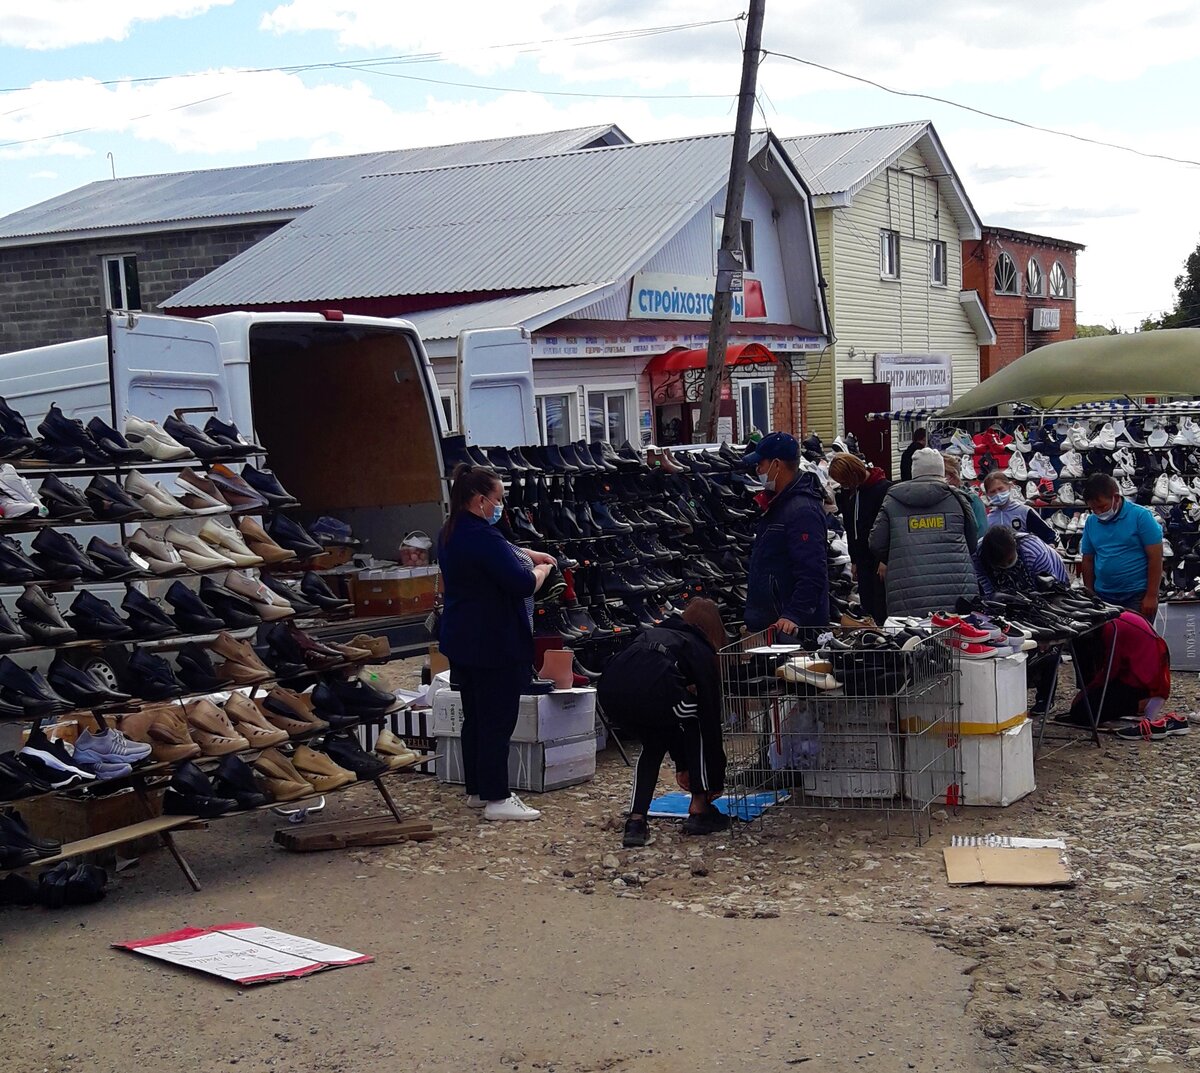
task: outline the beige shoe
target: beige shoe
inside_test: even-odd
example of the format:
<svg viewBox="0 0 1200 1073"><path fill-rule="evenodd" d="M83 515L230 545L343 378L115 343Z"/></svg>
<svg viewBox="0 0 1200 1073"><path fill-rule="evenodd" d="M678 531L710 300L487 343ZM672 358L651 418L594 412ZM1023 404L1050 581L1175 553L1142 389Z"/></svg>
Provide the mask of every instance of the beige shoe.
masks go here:
<svg viewBox="0 0 1200 1073"><path fill-rule="evenodd" d="M125 492L147 513L158 519L175 518L192 516L194 512L165 490L161 484L150 481L135 469L127 474L124 484Z"/></svg>
<svg viewBox="0 0 1200 1073"><path fill-rule="evenodd" d="M322 644L342 654L345 659L350 662L360 662L374 658L370 650L350 644L343 644L330 641L323 641Z"/></svg>
<svg viewBox="0 0 1200 1073"><path fill-rule="evenodd" d="M255 576L250 576L239 571L230 571L223 580L224 586L233 592L251 601L255 606L255 610L264 621L273 621L293 616L296 610L282 597L270 589Z"/></svg>
<svg viewBox="0 0 1200 1073"><path fill-rule="evenodd" d="M178 763L201 755L201 747L191 738L187 723L178 713L178 708L165 706L157 708L151 707L121 717L119 730L132 740L150 743L152 750L151 757L158 762Z"/></svg>
<svg viewBox="0 0 1200 1073"><path fill-rule="evenodd" d="M198 515L221 514L229 514L231 508L221 495L216 485L199 471L192 469L185 469L175 477L176 498Z"/></svg>
<svg viewBox="0 0 1200 1073"><path fill-rule="evenodd" d="M125 541L127 549L140 555L147 563L152 572L161 576L168 576L187 572L188 566L183 561L178 551L173 545L153 537L140 527Z"/></svg>
<svg viewBox="0 0 1200 1073"><path fill-rule="evenodd" d="M420 755L407 746L404 740L395 735L389 729L385 729L380 732L373 749L377 755L388 764L389 768L394 770L414 765L422 760Z"/></svg>
<svg viewBox="0 0 1200 1073"><path fill-rule="evenodd" d="M209 646L210 650L223 657L225 661L221 669L222 674L231 678L239 685L247 685L268 680L272 677L272 672L258 657L251 646L247 642L239 641L226 631L221 631Z"/></svg>
<svg viewBox="0 0 1200 1073"><path fill-rule="evenodd" d="M293 759L294 766L313 786L318 792L326 792L357 781L357 777L355 773L339 766L327 755L315 751L304 745L296 747Z"/></svg>
<svg viewBox="0 0 1200 1073"><path fill-rule="evenodd" d="M856 618L843 612L840 619L840 626L849 629L878 629L878 625L872 617L868 615L860 619Z"/></svg>
<svg viewBox="0 0 1200 1073"><path fill-rule="evenodd" d="M232 559L239 568L243 568L261 565L263 561L262 557L251 552L238 532L231 527L209 519L201 528L198 535L202 540L219 549L221 553Z"/></svg>
<svg viewBox="0 0 1200 1073"><path fill-rule="evenodd" d="M387 638L368 635L364 633L356 636L349 642L352 646L370 651L372 657L376 659L387 659L391 654L391 645Z"/></svg>
<svg viewBox="0 0 1200 1073"><path fill-rule="evenodd" d="M204 756L219 756L242 751L250 748L250 742L244 737L236 733L232 736L218 735L193 727L190 734Z"/></svg>
<svg viewBox="0 0 1200 1073"><path fill-rule="evenodd" d="M263 748L281 744L287 740L289 736L286 730L276 727L267 720L257 706L241 693L233 692L224 705L224 710L235 726L238 732L249 741L252 747Z"/></svg>
<svg viewBox="0 0 1200 1073"><path fill-rule="evenodd" d="M189 568L197 572L204 572L221 569L228 569L235 565L233 560L202 540L197 536L185 532L174 526L169 526L164 534L164 539L176 548L180 556Z"/></svg>
<svg viewBox="0 0 1200 1073"><path fill-rule="evenodd" d="M235 737L237 733L230 718L223 709L205 697L185 703L184 707L187 722L190 727L214 734Z"/></svg>
<svg viewBox="0 0 1200 1073"><path fill-rule="evenodd" d="M277 685L266 697L257 699L254 703L258 707L264 718L277 728L287 731L290 737L302 737L327 728L329 724L314 713L311 698Z"/></svg>
<svg viewBox="0 0 1200 1073"><path fill-rule="evenodd" d="M279 545L267 534L257 520L247 515L240 518L238 528L250 551L259 556L268 564L275 564L294 561L299 558L294 552Z"/></svg>
<svg viewBox="0 0 1200 1073"><path fill-rule="evenodd" d="M269 791L276 801L288 801L311 795L315 792L311 783L305 779L289 760L275 748L269 748L264 750L254 762L254 767L263 777Z"/></svg>

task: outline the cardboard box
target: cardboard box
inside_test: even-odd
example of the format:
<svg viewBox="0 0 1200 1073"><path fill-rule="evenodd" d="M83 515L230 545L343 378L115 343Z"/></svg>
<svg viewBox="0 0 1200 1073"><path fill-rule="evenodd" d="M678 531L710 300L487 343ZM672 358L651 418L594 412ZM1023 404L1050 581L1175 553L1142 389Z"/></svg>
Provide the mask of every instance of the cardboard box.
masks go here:
<svg viewBox="0 0 1200 1073"><path fill-rule="evenodd" d="M818 710L816 741L819 747L811 758L812 767L802 772L801 786L806 794L824 798L893 798L900 794L900 759L896 736L889 732L885 720L861 718L847 719L845 710L821 714L819 699L815 706Z"/></svg>
<svg viewBox="0 0 1200 1073"><path fill-rule="evenodd" d="M19 805L22 816L36 834L66 842L73 842L130 826L162 813L163 788L147 789L148 808L130 787L105 796L76 798L51 794L20 800ZM129 860L163 848L158 836L151 835L97 854L96 863L110 864L117 859Z"/></svg>
<svg viewBox="0 0 1200 1073"><path fill-rule="evenodd" d="M432 729L432 712L429 708L400 710L386 714L387 725L393 734L404 739L407 745L416 752L430 754L431 760L412 766L412 771L424 774L434 774L432 755L436 751L437 741ZM372 752L378 734L376 727L369 724L361 724L355 731L360 744L366 751Z"/></svg>
<svg viewBox="0 0 1200 1073"><path fill-rule="evenodd" d="M521 791L544 792L590 781L594 777L596 764L595 734L589 730L586 734L556 741L536 742L511 742L509 756L509 779L512 789ZM438 757L436 761L436 773L440 782L462 785L465 781L462 763L461 739L457 737L438 738Z"/></svg>
<svg viewBox="0 0 1200 1073"><path fill-rule="evenodd" d="M1163 616L1162 635L1170 650L1170 666L1171 670L1200 671L1200 601L1173 601L1162 606Z"/></svg>
<svg viewBox="0 0 1200 1073"><path fill-rule="evenodd" d="M1007 806L1032 793L1036 786L1034 774L1032 721L1026 718L1019 724L994 734L963 734L959 740L959 755L962 768L961 781L955 781L948 757L952 755L952 738L934 733L907 736L904 741L906 760L905 793L912 800L976 806Z"/></svg>
<svg viewBox="0 0 1200 1073"><path fill-rule="evenodd" d="M542 742L560 740L594 732L596 690L588 686L566 690L558 690L546 695L522 697L516 726L511 740L515 742ZM461 735L462 717L461 696L457 691L440 690L433 701L433 729L436 737L457 737Z"/></svg>
<svg viewBox="0 0 1200 1073"><path fill-rule="evenodd" d="M1000 658L960 661L961 730L964 736L973 733L991 733L995 727L1015 726L1028 715L1028 689L1026 679L1026 654L1020 653Z"/></svg>
<svg viewBox="0 0 1200 1073"><path fill-rule="evenodd" d="M426 614L434 609L438 570L436 566L364 570L351 580L352 596L356 617Z"/></svg>

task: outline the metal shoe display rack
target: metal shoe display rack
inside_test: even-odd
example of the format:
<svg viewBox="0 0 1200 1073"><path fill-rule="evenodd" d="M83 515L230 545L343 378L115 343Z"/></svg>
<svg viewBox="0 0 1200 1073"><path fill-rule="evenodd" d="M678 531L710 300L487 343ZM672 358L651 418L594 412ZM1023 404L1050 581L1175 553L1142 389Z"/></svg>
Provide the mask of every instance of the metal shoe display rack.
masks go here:
<svg viewBox="0 0 1200 1073"><path fill-rule="evenodd" d="M200 890L200 883L172 837L176 830L206 828L212 819L158 814L149 792L171 776L172 763L150 761L135 767L129 775L48 792L59 795L100 796L131 788L147 815L145 820L63 845L60 853L24 867L36 868L154 836L166 847L194 890ZM30 646L9 651L7 655L92 652L103 657L108 666L122 668L131 646L162 652L177 649L192 642L203 646L216 640L216 633L147 640L78 639L56 645ZM46 477L52 472L61 478L103 475L116 479L131 470L147 473L177 473L192 466L245 461L245 457L209 460L185 459L169 462L120 463L55 466L13 465L24 477ZM44 528L117 527L124 545L131 526L160 523L164 526L186 522L195 516L158 519L149 516L138 520L70 519L59 523L49 519L0 521L0 535L31 533ZM89 714L102 732L115 716L151 704L178 703L183 715L186 703L212 694L193 693L158 701L132 701L25 720L38 729L46 720L65 723ZM302 685L305 680L343 670L356 671L364 664L385 660L353 660L245 687L250 700L277 685ZM30 582L52 592L112 587L122 582L103 579L94 580ZM390 769L371 780L398 824L407 823L382 779L409 768ZM161 577L128 579L128 584L169 584L179 579L198 578L208 572L189 571ZM324 793L315 793L310 797L284 803L289 811L308 802L315 808L323 804ZM253 635L261 626L224 631L241 640ZM16 807L33 795L0 802L0 809ZM263 508L231 509L231 515L263 513ZM254 758L262 749L252 748L229 755ZM301 620L306 623L325 617L322 611ZM216 819L245 814L243 810L235 810ZM105 674L111 686L117 684L115 675ZM24 588L7 584L0 589Z"/></svg>

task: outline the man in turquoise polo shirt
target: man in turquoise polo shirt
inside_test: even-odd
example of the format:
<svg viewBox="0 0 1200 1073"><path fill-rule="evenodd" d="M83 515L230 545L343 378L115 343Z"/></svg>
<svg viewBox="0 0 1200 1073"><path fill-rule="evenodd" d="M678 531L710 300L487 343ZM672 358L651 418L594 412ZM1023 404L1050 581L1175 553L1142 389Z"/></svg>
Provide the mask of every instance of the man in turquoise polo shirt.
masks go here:
<svg viewBox="0 0 1200 1073"><path fill-rule="evenodd" d="M1117 482L1107 474L1097 473L1088 478L1084 486L1084 498L1092 513L1086 520L1081 545L1084 586L1109 602L1139 612L1152 622L1157 612L1163 554L1161 525L1152 512L1120 495Z"/></svg>

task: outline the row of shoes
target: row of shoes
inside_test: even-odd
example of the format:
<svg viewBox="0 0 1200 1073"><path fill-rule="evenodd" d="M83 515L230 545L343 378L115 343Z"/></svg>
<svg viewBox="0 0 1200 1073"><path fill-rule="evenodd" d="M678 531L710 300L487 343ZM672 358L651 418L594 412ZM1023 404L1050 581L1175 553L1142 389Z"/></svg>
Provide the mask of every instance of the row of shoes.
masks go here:
<svg viewBox="0 0 1200 1073"><path fill-rule="evenodd" d="M0 906L27 906L38 905L50 909L91 904L104 898L107 891L108 876L104 869L97 865L67 861L63 861L41 871L35 880L13 872L0 879Z"/></svg>
<svg viewBox="0 0 1200 1073"><path fill-rule="evenodd" d="M49 737L39 725L34 725L19 751L0 754L0 801L79 786L88 786L128 776L136 766L149 758L151 751L148 745L130 740L118 730L107 726L101 731L83 730L73 744Z"/></svg>
<svg viewBox="0 0 1200 1073"><path fill-rule="evenodd" d="M241 459L262 452L261 447L246 440L234 424L210 416L203 431L173 415L161 424L132 415L125 420L124 435L96 416L85 425L81 420L69 417L54 403L37 427L38 438L31 433L24 417L0 397L0 458L63 466L84 463L97 464L134 464L151 460L167 462L193 458L208 460Z"/></svg>
<svg viewBox="0 0 1200 1073"><path fill-rule="evenodd" d="M1037 646L1058 645L1099 628L1119 615L1123 609L1082 588L1064 585L1052 577L1043 575L1034 579L1038 591L1032 594L997 592L990 597L961 597L953 613L946 613L949 618L958 617L977 632L998 627L1023 636ZM965 627L957 627L957 638L967 644L980 646L974 651L960 648L960 653L968 658L984 658L1009 654L1004 645L992 637L973 635Z"/></svg>

